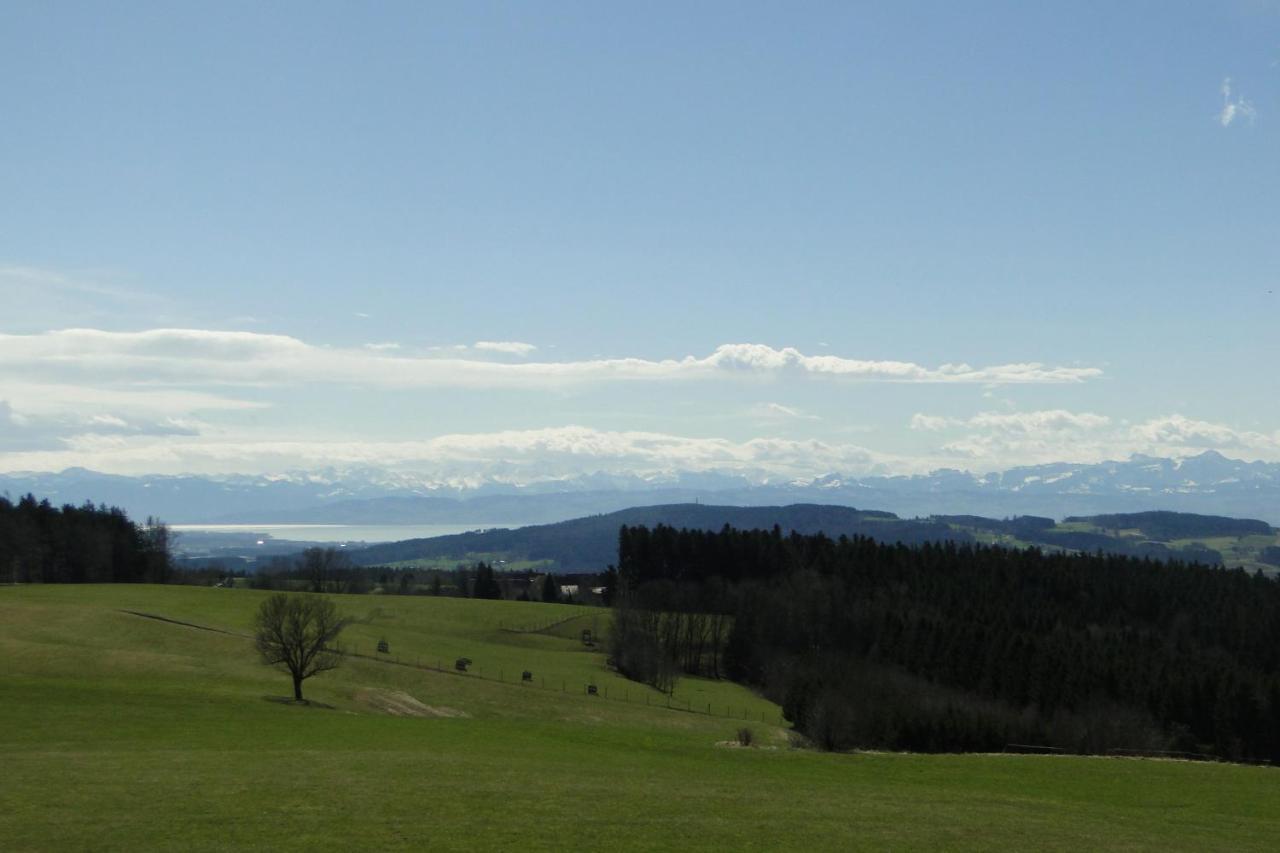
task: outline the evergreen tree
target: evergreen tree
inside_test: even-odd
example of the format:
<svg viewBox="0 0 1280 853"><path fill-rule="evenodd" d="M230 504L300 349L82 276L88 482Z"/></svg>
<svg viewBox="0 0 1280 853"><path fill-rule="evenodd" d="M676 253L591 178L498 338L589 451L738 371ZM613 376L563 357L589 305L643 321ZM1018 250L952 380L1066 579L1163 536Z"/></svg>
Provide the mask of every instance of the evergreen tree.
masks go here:
<svg viewBox="0 0 1280 853"><path fill-rule="evenodd" d="M481 561L476 567L474 584L471 597L479 599L502 599L501 587L496 579L492 566Z"/></svg>

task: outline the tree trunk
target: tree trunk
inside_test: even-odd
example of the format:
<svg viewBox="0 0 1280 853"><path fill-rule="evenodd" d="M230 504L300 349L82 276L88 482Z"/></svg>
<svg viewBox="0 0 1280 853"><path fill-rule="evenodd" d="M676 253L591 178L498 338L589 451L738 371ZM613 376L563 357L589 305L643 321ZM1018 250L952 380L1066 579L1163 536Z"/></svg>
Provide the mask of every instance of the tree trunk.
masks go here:
<svg viewBox="0 0 1280 853"><path fill-rule="evenodd" d="M293 679L295 696L295 701L303 701L302 688L302 679L294 675Z"/></svg>

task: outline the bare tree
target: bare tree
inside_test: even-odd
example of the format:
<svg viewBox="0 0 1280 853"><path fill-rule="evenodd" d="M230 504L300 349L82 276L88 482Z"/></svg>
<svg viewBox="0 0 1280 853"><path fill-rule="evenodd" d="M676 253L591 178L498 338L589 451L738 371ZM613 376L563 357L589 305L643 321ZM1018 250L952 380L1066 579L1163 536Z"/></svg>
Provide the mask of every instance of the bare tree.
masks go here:
<svg viewBox="0 0 1280 853"><path fill-rule="evenodd" d="M336 639L347 623L330 600L318 596L274 594L263 602L255 618L255 646L265 663L288 671L293 679L295 699L302 700L302 681L319 673L336 668L341 660L341 649L335 645Z"/></svg>

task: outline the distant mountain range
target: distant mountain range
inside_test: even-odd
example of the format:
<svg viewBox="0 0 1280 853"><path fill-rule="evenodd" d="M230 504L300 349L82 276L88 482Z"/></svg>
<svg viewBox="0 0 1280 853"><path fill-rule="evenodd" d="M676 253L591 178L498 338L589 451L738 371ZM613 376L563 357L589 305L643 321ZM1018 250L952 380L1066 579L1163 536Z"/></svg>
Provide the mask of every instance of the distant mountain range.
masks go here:
<svg viewBox="0 0 1280 853"><path fill-rule="evenodd" d="M646 478L608 474L519 485L482 481L462 486L443 484L415 474L375 469L332 470L265 476L115 476L74 468L59 473L0 474L0 491L14 497L29 492L57 503L95 502L119 506L138 519L153 515L172 523L273 523L526 525L552 522L641 505L688 503L746 506L772 506L795 503L874 506L905 517L961 513L997 517L1031 514L1055 518L1148 510L1165 510L1258 518L1280 525L1280 463L1244 462L1211 451L1181 460L1136 456L1127 460L1087 464L1059 463L1025 467L980 476L948 469L917 476L848 476L833 474L805 481L759 483L733 474L705 473Z"/></svg>

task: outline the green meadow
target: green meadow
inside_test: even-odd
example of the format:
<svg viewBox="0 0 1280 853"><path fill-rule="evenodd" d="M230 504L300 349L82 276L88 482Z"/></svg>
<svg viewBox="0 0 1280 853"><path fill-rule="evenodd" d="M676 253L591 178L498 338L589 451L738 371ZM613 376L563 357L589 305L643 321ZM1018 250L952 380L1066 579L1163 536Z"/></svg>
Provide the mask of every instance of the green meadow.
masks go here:
<svg viewBox="0 0 1280 853"><path fill-rule="evenodd" d="M728 682L682 679L670 698L610 673L601 646L584 646L580 631L607 632L607 611L570 606L421 597L337 596L339 607L355 621L342 638L352 654L339 669L307 681L308 706L288 703L289 678L258 663L246 636L263 593L244 589L68 585L0 588L0 847L6 850L453 849L820 849L1180 849L1271 850L1280 842L1280 777L1273 768L1129 759L978 755L824 754L795 746L773 705ZM741 726L753 728L758 746L743 749L732 743ZM466 675L451 669L460 655L474 662Z"/></svg>

